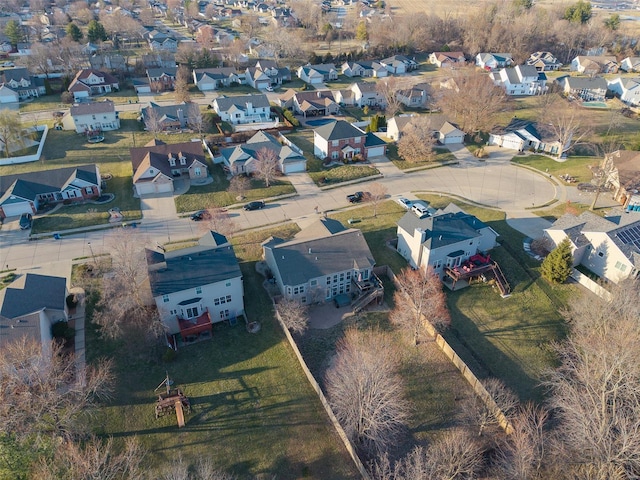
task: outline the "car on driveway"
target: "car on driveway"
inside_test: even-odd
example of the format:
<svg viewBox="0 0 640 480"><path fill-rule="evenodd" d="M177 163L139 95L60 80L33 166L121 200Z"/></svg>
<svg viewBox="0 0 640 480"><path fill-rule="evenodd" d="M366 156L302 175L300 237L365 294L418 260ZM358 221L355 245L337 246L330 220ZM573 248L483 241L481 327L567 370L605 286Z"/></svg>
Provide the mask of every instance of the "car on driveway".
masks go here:
<svg viewBox="0 0 640 480"><path fill-rule="evenodd" d="M271 87L270 85L266 87L266 91L271 92L273 92L274 91L272 85Z"/></svg>
<svg viewBox="0 0 640 480"><path fill-rule="evenodd" d="M191 215L190 218L193 221L198 221L210 219L211 217L210 213L206 210L199 210Z"/></svg>
<svg viewBox="0 0 640 480"><path fill-rule="evenodd" d="M364 197L364 193L362 192L356 192L353 194L347 195L347 200L351 203L358 203L362 201Z"/></svg>
<svg viewBox="0 0 640 480"><path fill-rule="evenodd" d="M401 197L397 199L396 198L396 202L402 206L404 208L408 210L410 209L413 203L412 201L407 199L408 198Z"/></svg>
<svg viewBox="0 0 640 480"><path fill-rule="evenodd" d="M19 221L19 225L22 230L25 230L31 228L32 224L32 215L28 213L23 213L20 218Z"/></svg>
<svg viewBox="0 0 640 480"><path fill-rule="evenodd" d="M264 201L252 201L247 204L243 207L245 211L248 211L261 209L265 207L265 205Z"/></svg>

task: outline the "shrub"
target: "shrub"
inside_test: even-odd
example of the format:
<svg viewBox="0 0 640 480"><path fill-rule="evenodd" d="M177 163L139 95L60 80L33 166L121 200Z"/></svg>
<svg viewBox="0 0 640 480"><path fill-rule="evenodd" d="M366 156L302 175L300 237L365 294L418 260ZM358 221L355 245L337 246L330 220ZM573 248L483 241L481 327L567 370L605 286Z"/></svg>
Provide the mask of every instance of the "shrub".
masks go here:
<svg viewBox="0 0 640 480"><path fill-rule="evenodd" d="M72 93L67 91L66 91L62 93L60 98L62 103L71 104L74 102L74 97Z"/></svg>
<svg viewBox="0 0 640 480"><path fill-rule="evenodd" d="M287 110L285 110L283 114L285 118L289 121L293 127L299 127L300 123L296 117L295 117L291 111Z"/></svg>
<svg viewBox="0 0 640 480"><path fill-rule="evenodd" d="M541 266L541 273L544 278L553 283L564 283L569 277L573 268L573 259L570 242L568 237L563 240L558 245L544 260Z"/></svg>
<svg viewBox="0 0 640 480"><path fill-rule="evenodd" d="M53 323L52 328L52 336L57 339L72 339L75 335L75 329L68 327L68 322L64 321Z"/></svg>

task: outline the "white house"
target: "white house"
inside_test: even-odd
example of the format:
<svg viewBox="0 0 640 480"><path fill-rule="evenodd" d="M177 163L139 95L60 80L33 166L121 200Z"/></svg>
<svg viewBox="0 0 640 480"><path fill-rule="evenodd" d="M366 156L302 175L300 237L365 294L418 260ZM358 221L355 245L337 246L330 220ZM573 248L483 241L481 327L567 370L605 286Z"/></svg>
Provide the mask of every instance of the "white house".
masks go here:
<svg viewBox="0 0 640 480"><path fill-rule="evenodd" d="M354 102L358 107L371 106L378 106L382 107L386 105L385 97L376 89L376 83L370 82L357 82L350 85L349 88L353 93Z"/></svg>
<svg viewBox="0 0 640 480"><path fill-rule="evenodd" d="M9 103L15 103L19 102L19 97L18 93L5 85L0 85L0 104Z"/></svg>
<svg viewBox="0 0 640 480"><path fill-rule="evenodd" d="M547 51L539 51L532 54L526 62L526 65L534 66L536 70L544 72L547 71L555 71L559 69L563 64L557 60L557 59L554 55Z"/></svg>
<svg viewBox="0 0 640 480"><path fill-rule="evenodd" d="M250 86L258 90L264 90L271 85L271 78L264 72L261 69L253 67L248 67L245 72L246 83Z"/></svg>
<svg viewBox="0 0 640 480"><path fill-rule="evenodd" d="M307 304L330 300L339 295L354 295L376 280L373 271L375 261L361 231L356 229L347 229L337 220L325 218L319 220L302 230L291 240L287 241L273 236L263 243L263 257L274 277L277 286L284 297L295 299Z"/></svg>
<svg viewBox="0 0 640 480"><path fill-rule="evenodd" d="M553 223L551 227L545 229L545 234L557 246L564 238L568 237L571 243L573 256L573 264L584 266L599 276L615 283L629 277L636 277L640 268L640 212L634 211L625 212L620 209L614 209L604 218L587 211L577 216L570 214L565 214Z"/></svg>
<svg viewBox="0 0 640 480"><path fill-rule="evenodd" d="M409 88L397 90L395 96L397 100L407 107L412 108L420 108L425 107L429 98L431 90L431 86L426 83L419 83Z"/></svg>
<svg viewBox="0 0 640 480"><path fill-rule="evenodd" d="M208 91L215 90L223 86L228 87L234 82L238 82L238 78L235 69L231 67L221 67L217 68L209 68L193 69L193 76L194 82L200 91Z"/></svg>
<svg viewBox="0 0 640 480"><path fill-rule="evenodd" d="M262 131L259 131L243 144L221 149L218 157L213 160L217 163L223 163L226 169L233 174L249 174L254 172L262 151L271 151L278 159L279 169L284 175L306 171L306 159L302 151L282 134L277 138L270 134Z"/></svg>
<svg viewBox="0 0 640 480"><path fill-rule="evenodd" d="M78 102L91 96L114 92L119 90L119 84L117 79L111 74L91 69L84 69L79 71L71 82L68 89L74 96L74 100Z"/></svg>
<svg viewBox="0 0 640 480"><path fill-rule="evenodd" d="M334 64L330 63L331 64L305 65L298 68L297 75L302 81L312 84L318 84L333 80L337 80L338 76L338 72Z"/></svg>
<svg viewBox="0 0 640 480"><path fill-rule="evenodd" d="M620 203L624 207L636 211L640 210L640 152L629 150L618 150L605 155L600 167L605 179L603 186L611 191L613 199Z"/></svg>
<svg viewBox="0 0 640 480"><path fill-rule="evenodd" d="M380 64L381 64L387 69L389 73L394 74L403 74L410 71L414 70L418 68L418 63L414 60L402 55L396 55L380 60Z"/></svg>
<svg viewBox="0 0 640 480"><path fill-rule="evenodd" d="M459 51L454 52L435 52L431 53L428 58L429 63L434 64L439 68L450 68L458 66L463 66L466 62L466 60L463 52Z"/></svg>
<svg viewBox="0 0 640 480"><path fill-rule="evenodd" d="M412 122L419 118L429 120L433 135L437 138L440 143L445 144L455 144L464 143L465 134L454 125L448 121L443 115L435 114L421 116L413 115L400 115L393 117L387 121L387 136L394 140L398 140L402 137L403 132Z"/></svg>
<svg viewBox="0 0 640 480"><path fill-rule="evenodd" d="M229 97L223 96L218 97L213 101L212 106L216 113L220 116L221 120L234 124L241 124L261 122L269 122L271 117L269 100L265 94L257 94L255 95L249 95Z"/></svg>
<svg viewBox="0 0 640 480"><path fill-rule="evenodd" d="M112 100L105 100L107 101L76 104L71 106L69 112L64 115L62 121L63 128L66 130L74 130L78 133L85 133L91 131L108 131L120 129L120 122L119 115Z"/></svg>
<svg viewBox="0 0 640 480"><path fill-rule="evenodd" d="M334 93L328 90L323 90L305 91L299 92L293 89L289 89L278 97L278 101L279 105L305 117L312 116L321 116L337 114L340 108L334 97Z"/></svg>
<svg viewBox="0 0 640 480"><path fill-rule="evenodd" d="M156 304L162 322L166 329L168 342L175 348L180 344L188 343L199 338L211 336L212 324L228 320L232 321L237 318L244 315L244 294L241 271L232 246L224 235L211 231L201 237L195 246L169 251L147 249L146 254L151 292Z"/></svg>
<svg viewBox="0 0 640 480"><path fill-rule="evenodd" d="M420 218L414 212L408 212L398 221L397 230L398 243L397 250L408 262L411 267L423 269L430 268L443 279L445 272L445 267L457 267L478 253L484 253L495 247L498 234L489 226L472 215L466 213L454 204L449 204L445 209L439 210L432 215L426 215Z"/></svg>
<svg viewBox="0 0 640 480"><path fill-rule="evenodd" d="M636 78L623 78L619 77L612 80L607 81L607 88L619 96L621 101L629 105L634 106L640 105L640 79Z"/></svg>
<svg viewBox="0 0 640 480"><path fill-rule="evenodd" d="M490 133L488 144L518 151L539 151L548 153L552 155L560 155L570 147L571 137L563 147L561 145L552 129L547 126L535 123L527 120L514 119L505 127L498 127Z"/></svg>
<svg viewBox="0 0 640 480"><path fill-rule="evenodd" d="M620 65L620 69L628 73L640 72L640 57L635 56L631 57L627 57L621 61Z"/></svg>
<svg viewBox="0 0 640 480"><path fill-rule="evenodd" d="M547 78L545 72L539 72L535 67L527 65L519 65L513 68L503 68L496 72L489 73L495 85L504 88L508 95L537 95L545 93Z"/></svg>
<svg viewBox="0 0 640 480"><path fill-rule="evenodd" d="M490 71L493 71L502 68L512 67L513 61L512 54L508 53L478 53L475 58L475 62L477 67Z"/></svg>
<svg viewBox="0 0 640 480"><path fill-rule="evenodd" d="M568 95L572 95L585 101L604 101L608 86L607 80L600 76L579 77L565 76L556 80L561 87L564 93Z"/></svg>
<svg viewBox="0 0 640 480"><path fill-rule="evenodd" d="M571 61L570 70L589 75L594 75L600 73L617 73L620 67L615 56L609 55L601 55L597 56L577 56Z"/></svg>
<svg viewBox="0 0 640 480"><path fill-rule="evenodd" d="M20 100L31 98L36 98L47 93L44 84L44 79L31 75L27 68L19 67L17 68L10 68L0 71L0 85L7 87L18 95ZM9 99L14 96L7 91L5 94Z"/></svg>
<svg viewBox="0 0 640 480"><path fill-rule="evenodd" d="M342 74L351 77L369 77L380 78L387 77L389 72L386 67L377 61L357 61L355 62L345 62L341 67Z"/></svg>

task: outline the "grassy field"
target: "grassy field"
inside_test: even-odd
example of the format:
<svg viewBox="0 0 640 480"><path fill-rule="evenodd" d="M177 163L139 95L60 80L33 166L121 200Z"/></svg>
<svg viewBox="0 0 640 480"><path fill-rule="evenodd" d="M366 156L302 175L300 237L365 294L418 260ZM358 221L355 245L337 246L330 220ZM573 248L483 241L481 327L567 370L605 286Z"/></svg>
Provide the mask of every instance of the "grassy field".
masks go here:
<svg viewBox="0 0 640 480"><path fill-rule="evenodd" d="M578 215L590 209L590 204L572 203L566 202L568 203L557 205L550 209L538 210L533 211L533 213L552 222L556 220L566 213L570 213L576 215ZM594 208L593 213L597 215L604 216L607 211L609 211L609 208Z"/></svg>
<svg viewBox="0 0 640 480"><path fill-rule="evenodd" d="M380 173L375 167L368 165L341 165L315 172L309 172L309 175L314 182L319 186L325 186L372 176Z"/></svg>
<svg viewBox="0 0 640 480"><path fill-rule="evenodd" d="M159 475L169 462L180 457L187 463L194 463L199 458L210 457L220 469L245 477L292 479L342 479L355 478L357 473L307 381L280 329L273 319L270 301L255 270L255 261L260 250L259 243L276 231L265 230L234 238L244 280L247 317L262 324L257 334L249 334L241 323L235 326L215 325L213 339L178 350L178 358L170 363L160 363L139 347L128 349L126 345L99 340L91 327L88 332L87 349L90 361L100 355L113 356L116 363L117 384L114 401L100 410L94 422L97 433L121 439L136 435L150 452L145 461L152 473ZM192 412L186 416L186 426L178 431L174 416L169 415L156 420L154 416L155 388L165 375L166 370L175 382L175 386L182 388L192 403ZM294 227L276 230L280 236L288 236L298 230Z"/></svg>
<svg viewBox="0 0 640 480"><path fill-rule="evenodd" d="M545 156L539 155L519 156L517 155L513 157L512 162L534 168L545 173L551 174L557 177L567 174L577 179L577 182L590 182L592 178L592 174L589 166L598 165L600 160L598 157L586 157L570 156L565 162L560 162Z"/></svg>
<svg viewBox="0 0 640 480"><path fill-rule="evenodd" d="M404 170L418 168L434 168L440 166L445 163L456 161L456 157L446 148L435 148L436 155L433 160L426 160L415 162L407 162L398 155L398 149L396 144L387 144L387 156L399 169Z"/></svg>

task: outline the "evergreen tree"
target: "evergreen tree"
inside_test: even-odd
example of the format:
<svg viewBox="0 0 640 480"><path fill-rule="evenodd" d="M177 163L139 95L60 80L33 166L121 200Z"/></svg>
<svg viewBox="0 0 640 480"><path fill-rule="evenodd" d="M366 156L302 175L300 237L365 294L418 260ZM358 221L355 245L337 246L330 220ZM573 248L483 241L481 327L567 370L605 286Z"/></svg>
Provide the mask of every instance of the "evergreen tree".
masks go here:
<svg viewBox="0 0 640 480"><path fill-rule="evenodd" d="M66 28L66 32L73 41L78 42L83 38L83 36L82 32L78 26L74 23L69 23Z"/></svg>
<svg viewBox="0 0 640 480"><path fill-rule="evenodd" d="M551 253L546 257L541 266L541 273L544 278L553 283L563 283L567 280L571 273L573 268L573 259L569 237L565 237Z"/></svg>
<svg viewBox="0 0 640 480"><path fill-rule="evenodd" d="M24 37L23 31L21 25L16 20L11 20L6 23L4 30L4 33L13 47L16 47L18 43L23 41Z"/></svg>
<svg viewBox="0 0 640 480"><path fill-rule="evenodd" d="M91 21L88 25L87 36L89 41L92 42L105 41L108 37L105 29L103 25L99 22L95 20L91 20Z"/></svg>
<svg viewBox="0 0 640 480"><path fill-rule="evenodd" d="M565 11L564 19L574 23L586 24L590 20L592 16L592 6L590 2L584 2L583 0L579 0L578 2L568 7Z"/></svg>
<svg viewBox="0 0 640 480"><path fill-rule="evenodd" d="M368 40L368 35L367 26L366 22L362 21L357 25L356 34L356 39L359 40Z"/></svg>

